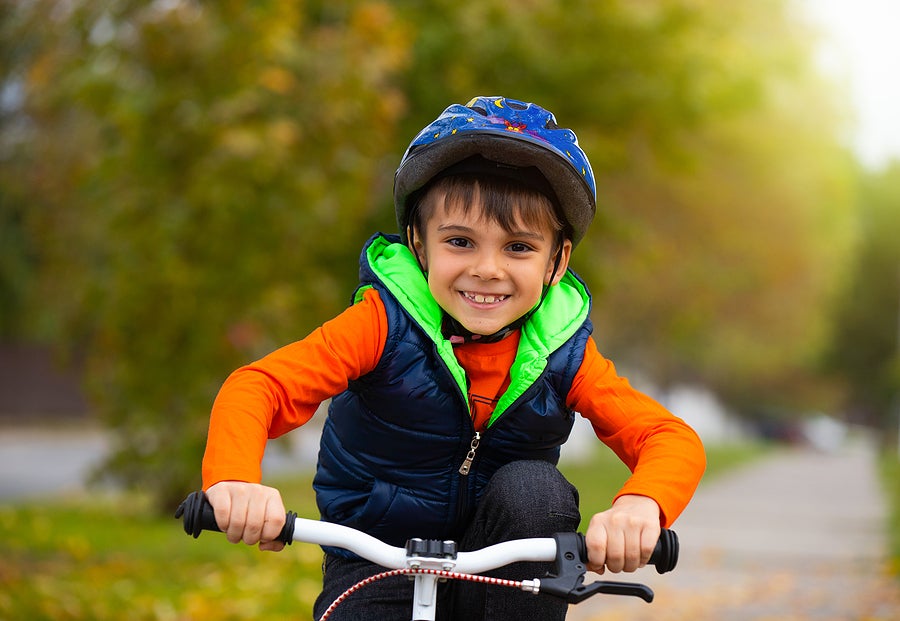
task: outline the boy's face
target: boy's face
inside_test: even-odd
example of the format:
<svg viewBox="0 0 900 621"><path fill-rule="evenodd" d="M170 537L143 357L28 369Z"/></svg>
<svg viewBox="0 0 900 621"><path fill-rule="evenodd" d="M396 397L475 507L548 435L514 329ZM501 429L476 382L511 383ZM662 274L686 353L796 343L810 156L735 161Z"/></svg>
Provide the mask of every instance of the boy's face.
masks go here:
<svg viewBox="0 0 900 621"><path fill-rule="evenodd" d="M473 334L490 335L502 329L532 309L540 299L544 285L557 284L567 268L572 245L568 239L563 243L561 260L554 276L553 269L556 257L556 235L548 223L543 225L526 225L518 220L511 233L492 220L483 217L480 203L476 203L466 212L462 209L440 205L416 237L414 250L427 274L429 289L440 306Z"/></svg>

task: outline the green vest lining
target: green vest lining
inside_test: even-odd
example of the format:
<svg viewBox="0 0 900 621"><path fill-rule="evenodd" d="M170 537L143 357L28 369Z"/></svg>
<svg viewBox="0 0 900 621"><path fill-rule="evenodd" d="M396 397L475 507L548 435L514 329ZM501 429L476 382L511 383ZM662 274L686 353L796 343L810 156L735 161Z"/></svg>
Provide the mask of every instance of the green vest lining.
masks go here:
<svg viewBox="0 0 900 621"><path fill-rule="evenodd" d="M500 398L488 423L488 428L533 384L545 369L548 356L574 335L587 318L590 306L589 295L584 285L568 270L558 285L551 287L542 304L522 327L519 346L510 374L510 385ZM367 258L372 269L384 285L435 344L438 353L459 386L462 395L468 395L465 373L453 353L453 346L441 333L443 311L430 293L427 283L415 258L405 245L391 242L384 237L378 237L367 248ZM363 291L369 287L362 287L356 292L355 301L361 300Z"/></svg>

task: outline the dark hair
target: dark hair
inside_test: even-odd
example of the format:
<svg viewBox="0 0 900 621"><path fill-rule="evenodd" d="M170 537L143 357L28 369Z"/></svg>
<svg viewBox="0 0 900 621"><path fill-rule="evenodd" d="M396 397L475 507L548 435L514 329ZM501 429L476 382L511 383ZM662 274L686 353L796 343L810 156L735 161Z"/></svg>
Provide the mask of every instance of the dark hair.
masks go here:
<svg viewBox="0 0 900 621"><path fill-rule="evenodd" d="M467 214L477 198L483 211L482 218L496 223L508 232L512 232L519 222L528 226L549 226L558 244L565 238L571 239L571 233L558 213L553 201L543 193L509 179L488 175L463 174L440 177L429 185L421 194L411 218L411 226L415 228L415 234L424 237L426 224L441 204L451 208L459 208ZM443 195L443 203L439 200Z"/></svg>

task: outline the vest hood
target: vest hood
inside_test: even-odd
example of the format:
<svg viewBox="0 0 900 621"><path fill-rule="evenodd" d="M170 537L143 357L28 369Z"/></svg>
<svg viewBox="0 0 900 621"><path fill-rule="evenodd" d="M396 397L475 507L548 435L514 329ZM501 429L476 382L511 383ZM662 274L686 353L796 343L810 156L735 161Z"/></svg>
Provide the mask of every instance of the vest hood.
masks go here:
<svg viewBox="0 0 900 621"><path fill-rule="evenodd" d="M397 235L377 234L370 239L363 251L361 259L360 278L363 286L357 290L355 300L359 300L365 287L378 283L387 288L409 316L430 338L464 395L467 391L465 373L456 359L451 342L444 338L441 330L444 312L431 295L427 282L413 254ZM499 401L488 424L492 425L506 410L544 371L549 355L572 337L588 318L591 306L591 298L583 281L572 270L567 270L560 282L550 288L542 303L522 327L519 347L510 375L510 386Z"/></svg>

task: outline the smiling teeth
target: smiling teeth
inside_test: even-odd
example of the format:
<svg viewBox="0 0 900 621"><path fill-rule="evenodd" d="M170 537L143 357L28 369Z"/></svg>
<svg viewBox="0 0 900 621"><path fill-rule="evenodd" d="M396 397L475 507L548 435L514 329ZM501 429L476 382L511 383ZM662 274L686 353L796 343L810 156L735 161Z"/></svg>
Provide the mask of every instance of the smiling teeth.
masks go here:
<svg viewBox="0 0 900 621"><path fill-rule="evenodd" d="M470 293L466 293L465 296L479 304L489 303L488 304L500 301L504 299L509 296L503 295L499 295L495 296L489 295L485 296L485 295Z"/></svg>

